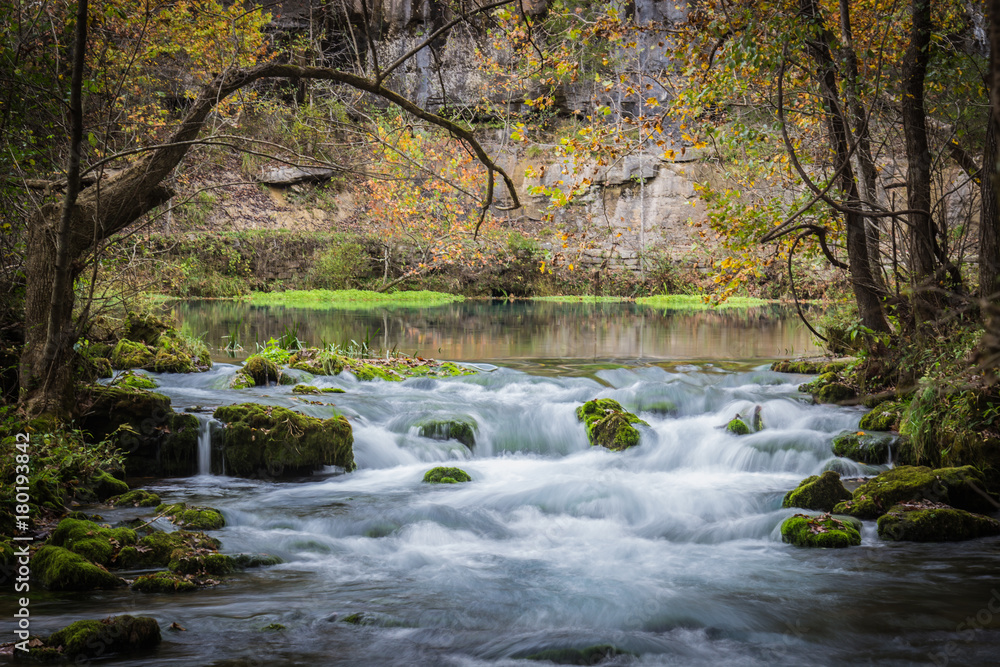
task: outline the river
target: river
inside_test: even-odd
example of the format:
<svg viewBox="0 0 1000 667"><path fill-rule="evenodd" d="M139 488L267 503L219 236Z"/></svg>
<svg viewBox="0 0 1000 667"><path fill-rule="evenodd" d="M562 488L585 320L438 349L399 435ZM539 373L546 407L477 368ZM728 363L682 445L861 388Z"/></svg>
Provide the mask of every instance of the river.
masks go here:
<svg viewBox="0 0 1000 667"><path fill-rule="evenodd" d="M765 360L814 351L800 323L775 310L683 313L643 312L633 305L460 304L427 311L231 312L261 341L300 321L299 336L314 343L363 337L426 356L488 363L496 369L458 378L361 383L348 376L318 377L309 383L346 390L309 404L283 386L234 391L224 388L238 365L220 362L206 374L156 376L177 410L251 400L290 407L315 416L346 415L354 429L357 472L294 480L244 479L208 474L182 479L146 480L165 500L217 506L229 525L215 533L227 551L278 554L285 563L228 577L220 586L182 595L153 595L119 591L72 594L33 593L33 631L53 631L77 619L126 613L154 616L164 630L164 643L151 657L116 659L114 665L526 665L518 657L548 649L610 644L639 657L620 656L601 664L686 665L995 665L1000 646L1000 543L995 539L944 545L883 543L867 521L861 546L842 550L802 550L781 543L778 525L795 511L780 509L782 495L805 477L833 467L850 476L866 470L831 455L830 440L841 429L856 428L863 409L812 405L796 388L804 377L770 372ZM648 421L639 446L620 453L590 446L573 410L596 396L615 398ZM474 447L420 437L413 424L429 415L467 416L479 425ZM234 323L198 304L177 306L182 320L218 347ZM720 429L734 414L761 405L765 430L739 438ZM446 461L470 473L472 483L434 486L421 483L425 470ZM132 517L142 510L100 510L108 521ZM670 415L644 409L666 401L676 406ZM367 620L360 626L342 620L358 612Z"/></svg>

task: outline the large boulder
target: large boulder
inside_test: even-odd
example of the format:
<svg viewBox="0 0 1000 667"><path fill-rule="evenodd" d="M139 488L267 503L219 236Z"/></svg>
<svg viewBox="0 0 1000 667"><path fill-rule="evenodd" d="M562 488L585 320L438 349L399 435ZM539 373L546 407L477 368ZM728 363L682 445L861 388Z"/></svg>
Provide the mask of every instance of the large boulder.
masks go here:
<svg viewBox="0 0 1000 667"><path fill-rule="evenodd" d="M782 507L789 508L793 507L830 512L838 502L852 499L852 495L844 486L840 480L840 475L834 471L827 471L818 476L812 476L805 479L794 489L788 492L784 497Z"/></svg>
<svg viewBox="0 0 1000 667"><path fill-rule="evenodd" d="M861 541L859 526L849 517L837 517L826 514L816 516L801 514L797 514L783 521L781 527L782 541L801 547L826 548L843 548L859 545Z"/></svg>
<svg viewBox="0 0 1000 667"><path fill-rule="evenodd" d="M78 420L80 428L88 432L97 440L102 440L114 434L119 446L126 454L126 470L130 476L183 476L197 474L199 421L192 415L173 412L169 397L157 393L124 387L82 386L78 391L82 413Z"/></svg>
<svg viewBox="0 0 1000 667"><path fill-rule="evenodd" d="M834 437L832 445L833 453L841 457L864 463L876 465L888 463L890 459L897 455L905 439L898 434L883 432L846 431Z"/></svg>
<svg viewBox="0 0 1000 667"><path fill-rule="evenodd" d="M585 424L587 435L592 446L601 446L614 451L620 451L639 444L640 434L633 424L648 426L647 422L628 412L614 399L597 399L586 402L576 410L577 418Z"/></svg>
<svg viewBox="0 0 1000 667"><path fill-rule="evenodd" d="M834 508L834 512L851 515L863 519L875 519L888 511L892 506L903 502L921 500L944 503L956 508L976 512L993 512L997 507L992 496L987 492L982 473L973 467L931 469L923 466L900 466L884 472L856 489L851 500L840 503Z"/></svg>
<svg viewBox="0 0 1000 667"><path fill-rule="evenodd" d="M878 519L878 533L882 539L897 541L936 542L951 542L1000 535L1000 522L990 517L953 508L947 505L926 501L896 504L885 514Z"/></svg>
<svg viewBox="0 0 1000 667"><path fill-rule="evenodd" d="M223 434L223 451L227 474L249 477L265 474L271 476L307 474L326 466L339 466L350 472L355 469L352 429L345 417L339 416L324 420L300 414L281 407L246 403L220 407L213 413L216 419L226 424Z"/></svg>

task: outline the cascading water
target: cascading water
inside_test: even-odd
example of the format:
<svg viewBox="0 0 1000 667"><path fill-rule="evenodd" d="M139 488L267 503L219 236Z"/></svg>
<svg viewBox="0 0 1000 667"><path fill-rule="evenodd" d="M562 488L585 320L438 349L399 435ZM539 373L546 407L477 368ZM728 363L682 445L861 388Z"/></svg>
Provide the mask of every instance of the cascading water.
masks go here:
<svg viewBox="0 0 1000 667"><path fill-rule="evenodd" d="M758 370L736 372L704 364L667 370L652 365L604 370L586 377L544 376L504 368L463 378L362 382L343 376L310 378L308 383L346 389L313 402L294 396L288 386L236 391L222 389L236 367L220 365L209 374L161 377L161 389L178 406L251 400L289 407L318 417L346 414L354 429L357 472L296 482L226 478L169 480L152 488L169 499L222 508L229 525L217 534L227 552L263 552L280 556L285 563L235 576L228 584L187 596L127 596L119 613L104 602L83 600L72 615L52 605L40 610L53 627L85 615L89 604L101 613L147 614L188 629L170 634L156 657L123 664L223 664L524 665L518 658L545 650L608 644L641 657L620 657L603 664L758 665L855 664L858 654L886 664L926 663L942 641L955 641L954 664L990 664L1000 643L997 631L989 628L963 644L951 618L989 603L988 587L996 584L980 563L996 561L996 542L966 544L958 557L940 545L883 544L866 525L862 546L836 552L800 550L781 543L778 526L796 510L781 509L781 497L804 477L832 467L848 476L880 470L834 457L830 445L833 434L857 427L860 409L812 405L795 389L802 378ZM619 453L590 446L574 411L583 401L599 397L612 397L647 421L639 446ZM429 419L461 419L475 427L471 448L420 426ZM434 486L421 483L424 471L439 464L459 465L472 476L472 483ZM750 414L759 406L765 429L738 437L721 428L735 413ZM285 628L280 634L260 631L275 622Z"/></svg>
<svg viewBox="0 0 1000 667"><path fill-rule="evenodd" d="M212 475L212 467L213 436L221 424L209 415L197 413L195 415L199 422L198 439L198 475Z"/></svg>

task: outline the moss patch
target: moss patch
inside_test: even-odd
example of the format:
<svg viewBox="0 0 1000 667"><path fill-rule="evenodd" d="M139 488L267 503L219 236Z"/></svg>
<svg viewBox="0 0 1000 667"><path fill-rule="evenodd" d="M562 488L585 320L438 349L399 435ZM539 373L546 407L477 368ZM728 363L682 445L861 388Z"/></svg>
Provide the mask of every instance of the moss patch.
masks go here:
<svg viewBox="0 0 1000 667"><path fill-rule="evenodd" d="M164 514L170 517L173 523L187 529L200 530L217 530L225 527L225 521L220 511L214 508L202 507L187 507L185 503L178 503L173 505L161 504L156 509L157 514Z"/></svg>
<svg viewBox="0 0 1000 667"><path fill-rule="evenodd" d="M837 505L833 511L865 519L876 519L898 503L920 500L945 503L954 507L974 512L991 512L996 509L991 497L986 492L982 474L971 466L956 468L931 469L923 466L900 466L880 474L854 491L853 498Z"/></svg>
<svg viewBox="0 0 1000 667"><path fill-rule="evenodd" d="M112 589L125 585L122 580L78 554L59 546L47 545L37 551L31 560L32 574L46 589L56 591L83 591L99 589Z"/></svg>
<svg viewBox="0 0 1000 667"><path fill-rule="evenodd" d="M953 508L943 504L923 501L893 505L889 511L878 519L878 534L883 539L897 541L936 542L952 542L1000 535L1000 522L990 517Z"/></svg>
<svg viewBox="0 0 1000 667"><path fill-rule="evenodd" d="M269 475L306 474L327 465L339 466L349 471L354 470L353 435L350 425L343 416L322 420L297 413L285 408L246 403L217 408L213 416L226 424L223 434L223 449L227 471L234 476L254 476L263 472Z"/></svg>
<svg viewBox="0 0 1000 667"><path fill-rule="evenodd" d="M880 404L864 415L860 421L859 428L864 431L883 431L898 430L900 423L901 417L905 408L903 403L896 401L888 401Z"/></svg>
<svg viewBox="0 0 1000 667"><path fill-rule="evenodd" d="M783 521L781 528L782 540L795 546L817 548L843 548L861 544L860 532L850 521L842 520L826 514L816 516L797 514Z"/></svg>
<svg viewBox="0 0 1000 667"><path fill-rule="evenodd" d="M117 381L117 385L138 389L146 389L151 390L158 387L157 382L151 378L144 375L130 373L125 375Z"/></svg>
<svg viewBox="0 0 1000 667"><path fill-rule="evenodd" d="M576 410L577 419L585 424L588 438L592 446L599 445L614 451L620 451L639 444L640 435L634 424L648 425L645 421L628 412L614 399L596 399L585 403Z"/></svg>
<svg viewBox="0 0 1000 667"><path fill-rule="evenodd" d="M111 497L129 492L129 486L124 482L117 479L105 471L100 471L89 480L88 486L99 500L105 500Z"/></svg>
<svg viewBox="0 0 1000 667"><path fill-rule="evenodd" d="M455 467L435 467L425 473L423 480L425 483L438 484L450 484L467 482L471 482L471 477L464 471Z"/></svg>
<svg viewBox="0 0 1000 667"><path fill-rule="evenodd" d="M812 476L802 480L796 489L789 491L785 496L782 503L782 507L790 508L795 507L806 509L830 512L838 502L851 499L852 495L843 485L837 472L827 471L818 476Z"/></svg>

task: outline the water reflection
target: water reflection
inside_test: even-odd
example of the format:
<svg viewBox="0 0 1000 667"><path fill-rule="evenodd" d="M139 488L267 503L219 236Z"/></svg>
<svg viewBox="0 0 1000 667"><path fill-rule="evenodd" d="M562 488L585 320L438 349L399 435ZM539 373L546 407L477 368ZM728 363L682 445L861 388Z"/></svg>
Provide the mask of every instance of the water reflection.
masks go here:
<svg viewBox="0 0 1000 667"><path fill-rule="evenodd" d="M457 360L560 359L703 360L767 359L820 352L792 308L776 304L755 308L695 311L660 309L628 303L566 303L479 300L423 309L318 310L217 301L182 301L172 306L173 313L189 332L202 337L211 346L218 361L227 359L223 350L233 334L245 349L238 357L253 353L257 344L297 327L298 337L312 345L369 340L371 346L411 354Z"/></svg>

